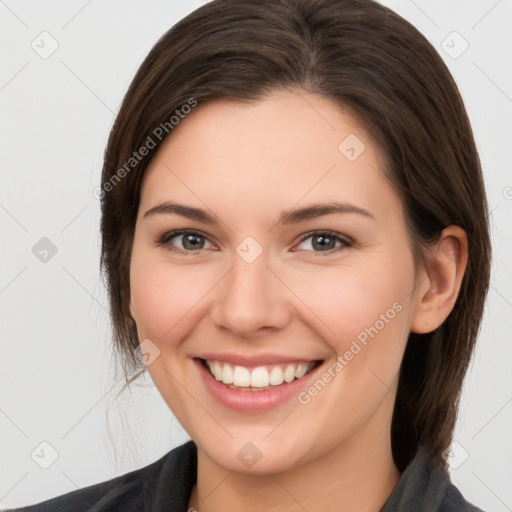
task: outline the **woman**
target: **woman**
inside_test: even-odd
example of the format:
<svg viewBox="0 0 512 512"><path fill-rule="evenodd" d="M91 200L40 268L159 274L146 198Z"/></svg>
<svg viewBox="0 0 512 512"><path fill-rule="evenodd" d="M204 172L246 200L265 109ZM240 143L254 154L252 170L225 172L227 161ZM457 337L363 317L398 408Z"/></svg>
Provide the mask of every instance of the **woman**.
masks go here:
<svg viewBox="0 0 512 512"><path fill-rule="evenodd" d="M476 341L489 280L490 252L485 189L471 129L459 92L441 58L418 31L392 11L370 0L219 1L202 6L177 24L156 43L139 70L126 95L108 141L102 177L102 263L108 285L115 342L129 383L147 369L159 392L192 439L149 466L105 482L21 510L199 510L477 511L449 481L445 459L451 442L462 383Z"/></svg>

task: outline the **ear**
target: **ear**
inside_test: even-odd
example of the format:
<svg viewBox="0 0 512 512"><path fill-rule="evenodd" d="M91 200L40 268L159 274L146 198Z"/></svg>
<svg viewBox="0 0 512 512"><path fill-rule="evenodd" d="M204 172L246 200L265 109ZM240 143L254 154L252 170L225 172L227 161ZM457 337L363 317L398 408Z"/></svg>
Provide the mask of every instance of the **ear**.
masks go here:
<svg viewBox="0 0 512 512"><path fill-rule="evenodd" d="M436 246L431 250L428 271L424 271L415 291L414 306L411 321L411 331L419 334L431 332L441 325L453 309L460 289L468 258L468 243L465 231L458 226L453 225L444 229Z"/></svg>

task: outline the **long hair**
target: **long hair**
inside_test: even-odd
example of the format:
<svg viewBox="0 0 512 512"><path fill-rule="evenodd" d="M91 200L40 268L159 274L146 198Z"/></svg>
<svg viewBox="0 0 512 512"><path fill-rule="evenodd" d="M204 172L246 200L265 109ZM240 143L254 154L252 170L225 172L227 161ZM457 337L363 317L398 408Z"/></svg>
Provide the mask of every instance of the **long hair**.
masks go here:
<svg viewBox="0 0 512 512"><path fill-rule="evenodd" d="M109 295L114 347L128 384L142 364L134 354L139 344L136 327L129 310L129 267L142 178L164 137L172 137L172 119L187 105L223 98L239 101L254 101L273 89L303 90L325 97L349 110L369 132L387 159L386 174L403 201L417 269L425 266L428 248L446 226L457 224L467 232L470 256L454 309L442 325L429 334L410 333L401 368L391 428L393 457L398 468L402 471L422 444L439 463L446 467L442 454L452 439L463 380L469 364L480 327L490 274L490 246L487 203L481 168L471 127L458 88L439 55L419 31L391 10L371 0L213 0L181 20L156 42L137 72L125 96L106 146L101 182L101 267ZM151 137L154 147L146 156L133 156Z"/></svg>

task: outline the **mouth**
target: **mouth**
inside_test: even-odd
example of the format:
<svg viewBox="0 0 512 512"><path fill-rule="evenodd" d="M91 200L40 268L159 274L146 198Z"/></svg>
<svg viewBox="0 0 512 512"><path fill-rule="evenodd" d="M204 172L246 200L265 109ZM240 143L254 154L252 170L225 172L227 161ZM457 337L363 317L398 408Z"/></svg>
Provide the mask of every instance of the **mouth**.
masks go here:
<svg viewBox="0 0 512 512"><path fill-rule="evenodd" d="M246 356L227 353L223 354L204 354L203 358L197 357L193 358L206 391L222 407L240 412L256 414L271 410L297 400L299 395L315 378L320 372L326 360L306 360L274 354L260 354L256 356Z"/></svg>
<svg viewBox="0 0 512 512"><path fill-rule="evenodd" d="M212 359L204 359L198 358L203 367L207 370L214 379L220 383L231 389L239 391L262 392L286 386L303 378L324 362L322 360L291 362L250 367L231 364L229 362Z"/></svg>

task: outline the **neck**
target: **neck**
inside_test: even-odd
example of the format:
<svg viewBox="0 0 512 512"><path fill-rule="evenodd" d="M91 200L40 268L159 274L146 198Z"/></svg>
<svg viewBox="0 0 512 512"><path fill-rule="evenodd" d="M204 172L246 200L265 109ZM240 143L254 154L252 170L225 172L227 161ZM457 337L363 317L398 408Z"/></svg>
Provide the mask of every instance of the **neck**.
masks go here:
<svg viewBox="0 0 512 512"><path fill-rule="evenodd" d="M223 512L227 509L232 510L262 512L286 511L291 512L337 511L352 512L378 512L382 507L398 482L400 475L393 461L391 449L390 436L378 435L374 432L369 432L369 439L358 439L353 442L337 446L321 457L309 463L292 468L284 472L268 475L254 475L233 473L219 466L198 448L198 475L197 482L193 489L189 505L189 509L201 512Z"/></svg>

